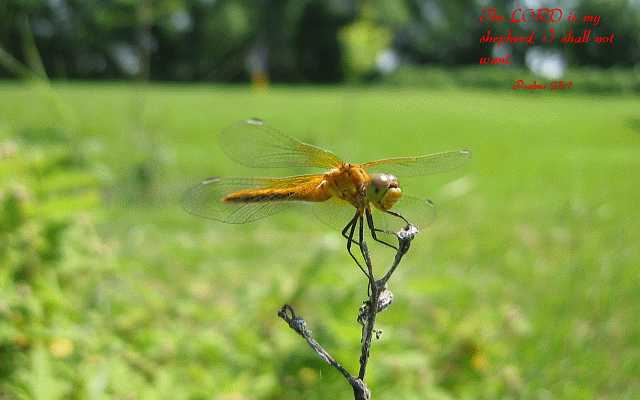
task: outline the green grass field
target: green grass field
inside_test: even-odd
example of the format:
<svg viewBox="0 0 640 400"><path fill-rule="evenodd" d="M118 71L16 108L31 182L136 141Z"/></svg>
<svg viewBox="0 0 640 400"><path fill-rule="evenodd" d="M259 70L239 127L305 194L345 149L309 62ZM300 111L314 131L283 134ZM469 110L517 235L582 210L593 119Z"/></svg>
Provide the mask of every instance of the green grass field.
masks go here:
<svg viewBox="0 0 640 400"><path fill-rule="evenodd" d="M460 171L403 182L407 192L432 198L438 206L438 219L414 241L413 248L390 283L396 302L377 319L384 336L374 344L367 380L376 399L631 399L640 398L640 225L638 173L640 166L640 103L637 97L592 97L559 93L300 87L277 87L258 93L244 87L111 84L70 84L47 86L1 83L0 94L0 399L311 399L350 398L351 392L340 375L322 362L275 314L288 301L304 316L317 337L349 370L356 370L361 334L354 317L366 293L365 281L351 261L339 235L304 213L282 214L251 225L229 226L193 217L182 210L178 199L185 189L210 175L286 175L297 171L256 171L234 165L216 145L216 132L241 119L258 116L296 138L326 147L352 161L464 148L473 150L473 161ZM382 271L391 254L380 248L373 259Z"/></svg>

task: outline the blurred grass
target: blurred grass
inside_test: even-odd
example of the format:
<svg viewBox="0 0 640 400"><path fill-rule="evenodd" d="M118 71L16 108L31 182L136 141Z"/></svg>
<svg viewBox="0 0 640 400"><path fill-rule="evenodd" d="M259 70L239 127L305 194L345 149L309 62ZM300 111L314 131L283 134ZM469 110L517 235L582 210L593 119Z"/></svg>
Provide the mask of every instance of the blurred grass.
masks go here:
<svg viewBox="0 0 640 400"><path fill-rule="evenodd" d="M322 343L353 371L357 364L360 330L354 319L365 290L363 279L352 264L337 234L303 214L284 215L246 226L228 226L188 216L178 205L182 190L210 175L287 174L295 171L254 171L233 165L216 146L215 132L240 119L256 116L303 140L330 148L343 157L355 161L460 148L472 148L475 158L466 170L402 183L412 193L432 197L438 205L438 221L420 236L391 283L396 303L378 319L385 336L374 347L368 380L376 398L421 398L632 399L640 396L640 295L637 290L640 233L636 171L640 165L640 115L637 97L442 89L275 87L266 92L253 92L244 87L75 83L52 86L1 83L0 96L0 397L50 399L64 398L319 399L350 396L346 384L277 319L275 312L282 303L292 301ZM376 257L381 268L390 256L381 249Z"/></svg>

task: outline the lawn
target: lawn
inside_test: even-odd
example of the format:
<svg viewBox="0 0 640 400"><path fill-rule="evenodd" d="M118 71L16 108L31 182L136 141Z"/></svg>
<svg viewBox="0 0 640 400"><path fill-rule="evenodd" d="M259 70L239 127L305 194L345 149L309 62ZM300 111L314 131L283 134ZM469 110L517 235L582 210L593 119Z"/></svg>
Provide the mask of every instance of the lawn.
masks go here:
<svg viewBox="0 0 640 400"><path fill-rule="evenodd" d="M640 397L640 223L638 173L640 166L640 109L637 97L611 96L600 97L556 92L521 93L474 90L319 87L275 87L263 92L239 86L102 84L87 83L32 85L5 82L0 86L0 398L76 399L310 399L349 398L351 391L336 372L322 362L275 314L280 305L291 302L306 319L317 338L352 372L358 364L360 330L354 318L366 292L365 281L347 254L341 236L303 212L282 214L250 225L225 225L187 215L179 206L182 191L210 175L285 175L301 171L257 171L235 165L217 148L216 135L223 127L249 117L260 117L290 135L330 149L347 160L359 161L464 148L473 150L473 161L457 171L401 182L406 192L431 198L437 205L437 220L420 235L390 284L396 301L377 319L384 336L374 344L367 380L376 399L634 399ZM375 247L375 262L381 271L392 256L386 250Z"/></svg>

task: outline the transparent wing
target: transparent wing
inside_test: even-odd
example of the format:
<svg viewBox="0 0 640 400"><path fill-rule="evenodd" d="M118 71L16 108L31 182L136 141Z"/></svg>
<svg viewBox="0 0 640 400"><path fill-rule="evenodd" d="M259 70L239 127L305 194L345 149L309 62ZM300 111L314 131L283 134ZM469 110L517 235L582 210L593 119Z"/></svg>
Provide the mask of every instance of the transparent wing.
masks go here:
<svg viewBox="0 0 640 400"><path fill-rule="evenodd" d="M331 168L341 164L341 160L331 152L312 145L307 144L283 134L259 119L249 119L237 123L223 130L219 137L221 147L228 157L240 164L251 167L262 168L289 167L310 167Z"/></svg>
<svg viewBox="0 0 640 400"><path fill-rule="evenodd" d="M360 165L370 172L384 172L400 177L422 176L451 170L461 166L470 159L472 153L468 150L460 150L456 151L442 152L423 156L390 158L379 160Z"/></svg>
<svg viewBox="0 0 640 400"><path fill-rule="evenodd" d="M421 230L432 224L436 216L436 210L432 201L427 199L403 195L399 201L393 206L393 211L399 213ZM341 231L353 217L355 213L355 208L348 203L337 198L333 198L321 203L311 203L312 209L316 218L326 225L336 230ZM376 228L391 233L378 233L378 237L386 239L389 243L396 243L395 233L401 230L406 224L401 218L382 212L376 208L372 208L372 217Z"/></svg>
<svg viewBox="0 0 640 400"><path fill-rule="evenodd" d="M347 202L334 197L326 201L319 203L312 203L312 209L315 216L319 221L332 228L341 231L355 215L356 208Z"/></svg>
<svg viewBox="0 0 640 400"><path fill-rule="evenodd" d="M237 224L251 222L277 213L290 208L294 208L301 203L296 201L294 193L299 195L314 188L322 177L321 175L304 175L284 178L224 178L216 177L207 179L187 191L184 196L182 204L185 210L194 215L227 223ZM222 200L226 197L237 192L249 193L256 193L252 201L244 202L226 202ZM285 189L291 191L292 195L284 198L280 189Z"/></svg>
<svg viewBox="0 0 640 400"><path fill-rule="evenodd" d="M430 200L406 195L403 195L397 203L393 207L392 211L398 213L408 220L412 224L420 229L424 229L434 222L436 215L436 211L434 203ZM401 218L385 213L377 209L372 209L372 215L376 228L395 233L402 229L406 224Z"/></svg>

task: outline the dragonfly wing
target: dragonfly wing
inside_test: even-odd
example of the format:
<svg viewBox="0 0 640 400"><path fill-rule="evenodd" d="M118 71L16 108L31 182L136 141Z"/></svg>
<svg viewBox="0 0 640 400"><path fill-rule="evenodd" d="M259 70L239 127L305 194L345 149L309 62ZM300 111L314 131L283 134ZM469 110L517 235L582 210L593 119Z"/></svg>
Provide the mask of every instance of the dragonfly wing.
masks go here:
<svg viewBox="0 0 640 400"><path fill-rule="evenodd" d="M237 224L251 222L277 213L287 209L295 207L301 203L290 199L283 199L282 195L265 193L252 197L259 201L237 202L228 202L222 201L229 195L242 191L284 189L289 188L297 193L312 189L322 177L318 175L304 175L285 178L224 178L216 177L207 179L187 191L184 196L182 204L185 210L194 215L227 223Z"/></svg>
<svg viewBox="0 0 640 400"><path fill-rule="evenodd" d="M384 159L362 164L363 168L370 172L382 172L392 174L399 177L406 177L430 175L436 173L449 171L461 166L469 160L471 156L471 152L467 150L454 151L444 152L421 156L411 157L401 157Z"/></svg>
<svg viewBox="0 0 640 400"><path fill-rule="evenodd" d="M326 201L318 203L313 203L312 207L315 217L324 224L336 230L341 231L355 215L356 208L347 202L334 197Z"/></svg>
<svg viewBox="0 0 640 400"><path fill-rule="evenodd" d="M320 203L311 203L313 212L316 218L326 225L336 230L341 231L353 217L356 211L355 207L344 201L336 198L332 198L328 200ZM403 195L399 201L394 205L393 211L398 212L414 225L421 229L428 227L435 219L436 213L435 206L431 200L405 195ZM379 233L378 235L395 238L395 233L403 228L406 224L403 220L397 217L383 212L376 208L372 208L372 215L374 222L374 226L378 229L390 232L389 234Z"/></svg>
<svg viewBox="0 0 640 400"><path fill-rule="evenodd" d="M403 195L400 199L394 206L392 211L400 214L408 220L412 224L420 229L424 229L434 222L436 214L435 205L431 200L407 195ZM376 228L395 233L402 229L406 224L402 219L374 208L372 211L372 215Z"/></svg>
<svg viewBox="0 0 640 400"><path fill-rule="evenodd" d="M223 130L219 137L221 147L228 157L240 164L251 167L261 168L292 167L310 167L331 168L341 164L341 160L331 152L312 145L307 144L286 135L271 127L259 119L249 119L237 123Z"/></svg>

